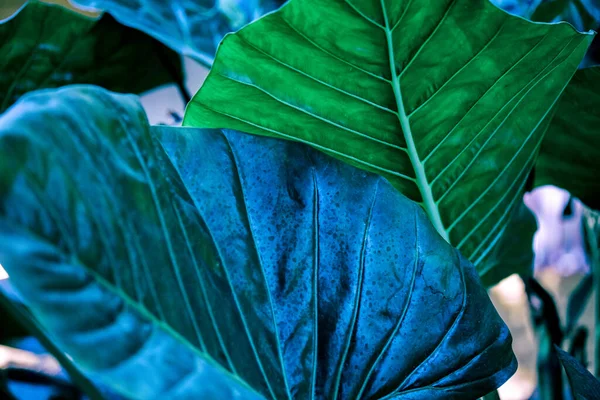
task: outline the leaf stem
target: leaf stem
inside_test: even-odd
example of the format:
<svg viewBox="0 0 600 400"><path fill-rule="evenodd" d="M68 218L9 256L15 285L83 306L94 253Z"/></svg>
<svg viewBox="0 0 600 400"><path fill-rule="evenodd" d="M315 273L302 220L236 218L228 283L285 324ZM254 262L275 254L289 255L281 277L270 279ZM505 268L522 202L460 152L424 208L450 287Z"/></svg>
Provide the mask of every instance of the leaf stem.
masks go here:
<svg viewBox="0 0 600 400"><path fill-rule="evenodd" d="M450 242L448 233L443 224L438 207L433 197L430 184L427 179L423 165L417 152L410 125L404 106L401 91L398 74L396 70L394 52L392 43L392 32L389 27L389 23L385 4L385 0L380 0L385 24L384 30L386 35L389 63L391 74L391 83L394 93L398 109L397 114L406 143L410 160L416 175L416 182L422 197L422 204L431 222L439 234L448 242Z"/></svg>

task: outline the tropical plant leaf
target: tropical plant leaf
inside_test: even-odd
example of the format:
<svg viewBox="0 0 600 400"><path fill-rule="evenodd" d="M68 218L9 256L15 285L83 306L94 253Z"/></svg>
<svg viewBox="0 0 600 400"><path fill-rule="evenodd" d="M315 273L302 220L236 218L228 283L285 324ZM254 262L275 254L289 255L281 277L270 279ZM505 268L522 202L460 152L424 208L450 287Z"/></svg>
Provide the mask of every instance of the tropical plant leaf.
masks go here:
<svg viewBox="0 0 600 400"><path fill-rule="evenodd" d="M285 0L175 0L168 1L159 0L73 0L76 5L106 10L123 24L140 30L156 38L178 52L191 57L207 66L212 65L216 49L225 34L237 30L261 15L275 9L283 4Z"/></svg>
<svg viewBox="0 0 600 400"><path fill-rule="evenodd" d="M558 186L568 191L591 208L600 209L600 166L598 149L600 145L600 81L600 66L577 71L574 77L565 90L558 104L554 116L545 136L536 165L536 186L551 185Z"/></svg>
<svg viewBox="0 0 600 400"><path fill-rule="evenodd" d="M535 216L521 199L514 207L511 213L511 217L503 234L498 237L496 243L492 243L488 248L488 253L482 255L481 259L473 260L478 265L480 265L479 272L482 282L487 287L491 286L499 282L503 279L513 274L528 276L533 274L534 262L533 240L537 227L537 222Z"/></svg>
<svg viewBox="0 0 600 400"><path fill-rule="evenodd" d="M600 398L600 382L582 365L573 357L561 349L557 345L555 348L559 359L566 372L574 398L576 400L594 400Z"/></svg>
<svg viewBox="0 0 600 400"><path fill-rule="evenodd" d="M83 16L60 6L31 2L10 19L0 25L0 114L25 93L37 89L58 87L73 83L89 83L103 86L113 91L139 93L163 84L184 79L179 56L144 34L121 25L108 15L98 20Z"/></svg>
<svg viewBox="0 0 600 400"><path fill-rule="evenodd" d="M27 95L0 119L0 260L34 312L79 365L103 377L105 381L133 398L255 398L241 380L268 399L372 398L423 399L475 398L499 387L516 369L509 331L495 311L472 265L436 233L422 210L382 178L342 163L302 144L227 131L156 127L153 137L141 107L133 96L115 95L95 87L77 87Z"/></svg>
<svg viewBox="0 0 600 400"><path fill-rule="evenodd" d="M187 108L183 125L210 128L226 128L303 142L361 168L383 175L405 195L423 206L437 231L472 261L481 258L504 231L512 209L519 199L544 133L539 127L574 72L593 36L580 34L567 24L534 24L501 11L486 0L405 1L335 0L292 0L279 10L224 38L208 78Z"/></svg>

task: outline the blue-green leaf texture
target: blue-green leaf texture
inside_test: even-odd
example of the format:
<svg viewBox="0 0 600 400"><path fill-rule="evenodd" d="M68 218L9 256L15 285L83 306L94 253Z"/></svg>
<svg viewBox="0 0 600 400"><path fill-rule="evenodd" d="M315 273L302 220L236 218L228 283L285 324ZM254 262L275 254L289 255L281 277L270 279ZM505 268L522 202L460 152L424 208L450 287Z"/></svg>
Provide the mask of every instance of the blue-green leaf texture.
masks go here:
<svg viewBox="0 0 600 400"><path fill-rule="evenodd" d="M75 4L107 11L123 24L140 30L156 38L176 51L193 58L207 65L212 65L217 46L225 34L238 30L243 26L267 12L271 11L282 5L286 0L127 0L73 0Z"/></svg>
<svg viewBox="0 0 600 400"><path fill-rule="evenodd" d="M59 345L86 371L133 399L424 399L466 399L479 397L501 385L516 369L510 334L492 305L471 263L437 234L421 208L394 189L384 178L355 168L298 143L228 131L161 127L150 128L136 96L114 94L89 85L28 94L0 118L0 261L40 321L59 341Z"/></svg>

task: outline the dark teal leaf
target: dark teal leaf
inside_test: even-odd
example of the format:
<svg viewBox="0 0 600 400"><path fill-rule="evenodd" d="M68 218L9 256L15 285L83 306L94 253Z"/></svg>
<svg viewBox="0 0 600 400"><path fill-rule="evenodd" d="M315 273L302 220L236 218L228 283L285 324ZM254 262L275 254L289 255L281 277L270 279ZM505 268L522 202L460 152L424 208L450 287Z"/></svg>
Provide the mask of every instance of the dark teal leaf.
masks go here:
<svg viewBox="0 0 600 400"><path fill-rule="evenodd" d="M575 358L576 360L584 365L587 365L587 340L589 336L587 328L584 326L579 326L573 333L569 348L569 354Z"/></svg>
<svg viewBox="0 0 600 400"><path fill-rule="evenodd" d="M74 83L87 83L99 85L118 92L140 93L160 85L183 79L180 59L176 54L145 34L121 25L108 15L96 20L76 13L60 6L31 2L10 19L0 25L0 113L25 93L42 88L53 88Z"/></svg>
<svg viewBox="0 0 600 400"><path fill-rule="evenodd" d="M559 359L566 372L570 385L575 400L596 400L600 398L600 382L582 365L574 358L557 346L555 348Z"/></svg>
<svg viewBox="0 0 600 400"><path fill-rule="evenodd" d="M500 386L516 369L509 331L496 313L472 265L437 234L420 207L399 193L385 179L352 167L301 144L228 131L157 127L152 133L136 97L113 94L92 86L34 93L20 101L0 119L0 260L38 317L82 367L133 398L257 398L242 381L267 398L323 399L338 398L456 399L475 398Z"/></svg>
<svg viewBox="0 0 600 400"><path fill-rule="evenodd" d="M217 46L225 34L239 29L256 18L279 7L286 0L173 0L169 1L161 0L73 0L77 4L83 6L106 10L123 24L140 30L156 38L178 52L191 57L208 66L212 64Z"/></svg>

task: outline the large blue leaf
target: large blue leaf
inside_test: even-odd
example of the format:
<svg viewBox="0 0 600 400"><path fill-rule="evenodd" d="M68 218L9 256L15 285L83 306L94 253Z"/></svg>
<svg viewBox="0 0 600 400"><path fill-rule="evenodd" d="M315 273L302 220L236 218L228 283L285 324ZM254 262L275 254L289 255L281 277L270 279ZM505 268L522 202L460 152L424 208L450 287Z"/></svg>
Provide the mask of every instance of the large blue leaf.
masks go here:
<svg viewBox="0 0 600 400"><path fill-rule="evenodd" d="M437 234L420 207L396 191L385 179L342 163L301 144L228 131L160 127L151 130L136 97L112 94L100 88L82 86L27 95L0 119L0 260L38 317L60 341L59 345L85 369L132 398L178 398L369 399L473 399L501 385L516 369L509 332L490 302L472 265Z"/></svg>

